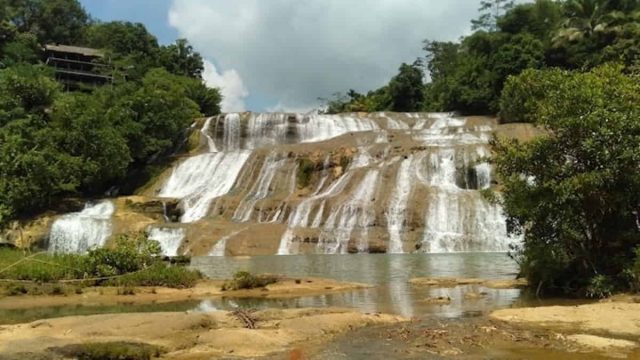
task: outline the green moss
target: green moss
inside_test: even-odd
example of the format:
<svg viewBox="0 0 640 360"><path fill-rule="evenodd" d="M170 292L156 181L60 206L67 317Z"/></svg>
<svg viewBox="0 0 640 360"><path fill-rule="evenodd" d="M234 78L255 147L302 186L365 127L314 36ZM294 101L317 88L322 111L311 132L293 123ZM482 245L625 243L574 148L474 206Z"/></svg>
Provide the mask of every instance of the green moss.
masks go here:
<svg viewBox="0 0 640 360"><path fill-rule="evenodd" d="M343 155L343 156L340 157L340 161L339 163L343 170L344 170L349 166L351 162L351 158Z"/></svg>
<svg viewBox="0 0 640 360"><path fill-rule="evenodd" d="M233 279L225 282L222 287L222 291L232 290L238 290L260 288L266 287L267 285L275 283L278 281L278 277L271 275L254 275L246 271L239 271L234 274Z"/></svg>
<svg viewBox="0 0 640 360"><path fill-rule="evenodd" d="M311 159L306 158L298 159L298 164L296 180L297 178L297 184L299 188L304 188L308 186L311 182L312 176L315 169L315 163L310 160Z"/></svg>
<svg viewBox="0 0 640 360"><path fill-rule="evenodd" d="M123 342L108 342L106 343L96 343L74 344L52 349L51 350L64 356L78 359L79 360L148 360L159 357L167 351L162 348L154 345L141 343Z"/></svg>

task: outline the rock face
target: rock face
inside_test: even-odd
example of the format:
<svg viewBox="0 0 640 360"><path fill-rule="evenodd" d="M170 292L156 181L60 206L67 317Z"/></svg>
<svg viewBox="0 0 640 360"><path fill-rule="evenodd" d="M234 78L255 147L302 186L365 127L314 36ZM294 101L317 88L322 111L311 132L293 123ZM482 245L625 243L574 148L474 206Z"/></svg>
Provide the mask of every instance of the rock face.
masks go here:
<svg viewBox="0 0 640 360"><path fill-rule="evenodd" d="M200 148L192 148L152 184L146 186L141 201L117 199L113 233L135 230L146 230L169 249L167 253L199 255L244 255L318 253L324 254L485 251L507 251L509 244L520 241L507 235L505 219L499 206L484 199L482 191L494 188L493 171L485 158L490 155L488 143L494 133L525 138L535 135L535 128L518 129L513 123L503 131L493 118L461 118L446 114L410 113L387 113L326 115L274 113L267 114L243 113L223 115L198 122L190 133L189 144L200 144ZM194 140L194 134L199 134L200 142Z"/></svg>

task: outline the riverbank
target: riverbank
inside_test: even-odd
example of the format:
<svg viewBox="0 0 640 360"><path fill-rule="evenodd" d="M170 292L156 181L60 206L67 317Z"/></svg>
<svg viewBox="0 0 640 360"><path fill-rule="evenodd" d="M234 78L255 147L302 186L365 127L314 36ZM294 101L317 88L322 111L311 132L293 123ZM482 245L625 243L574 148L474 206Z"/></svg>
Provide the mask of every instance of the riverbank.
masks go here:
<svg viewBox="0 0 640 360"><path fill-rule="evenodd" d="M436 288L450 288L467 285L477 285L491 289L517 289L524 288L528 286L526 279L518 278L520 279L494 279L472 278L439 277L438 277L421 277L417 278L413 278L409 281L412 285L421 286L426 286Z"/></svg>
<svg viewBox="0 0 640 360"><path fill-rule="evenodd" d="M260 288L230 291L223 291L224 280L201 280L193 288L180 289L164 287L129 287L125 289L121 287L90 287L82 289L82 294L50 295L35 295L7 296L0 299L0 309L20 309L81 304L87 306L113 305L123 303L132 304L155 303L163 303L219 297L250 298L283 298L318 295L366 288L371 286L365 284L350 282L345 282L328 279L307 277L303 278L280 278L276 283Z"/></svg>
<svg viewBox="0 0 640 360"><path fill-rule="evenodd" d="M57 348L75 344L106 342L125 342L157 346L165 353L163 358L182 359L203 359L231 357L249 358L290 351L302 354L309 348L348 331L367 326L405 322L405 318L395 315L363 313L343 309L328 308L320 309L268 310L240 314L220 311L208 313L159 313L76 316L38 321L26 324L0 327L0 354L9 358L24 359L39 358L48 353L55 353ZM250 329L243 317L249 317L256 329Z"/></svg>
<svg viewBox="0 0 640 360"><path fill-rule="evenodd" d="M569 360L632 359L640 359L639 303L632 303L634 297L623 297L603 302L586 305L570 306L529 307L497 310L488 315L443 319L430 316L414 319L410 322L372 328L363 328L342 336L320 349L314 359L343 358L335 354L348 354L349 358L366 358L366 354L376 354L377 358L412 359L496 359Z"/></svg>
<svg viewBox="0 0 640 360"><path fill-rule="evenodd" d="M566 340L580 346L584 349L624 355L630 352L640 356L640 308L640 296L617 297L596 303L573 306L560 306L530 307L498 310L491 313L490 318L506 323L537 329L543 328L561 333Z"/></svg>

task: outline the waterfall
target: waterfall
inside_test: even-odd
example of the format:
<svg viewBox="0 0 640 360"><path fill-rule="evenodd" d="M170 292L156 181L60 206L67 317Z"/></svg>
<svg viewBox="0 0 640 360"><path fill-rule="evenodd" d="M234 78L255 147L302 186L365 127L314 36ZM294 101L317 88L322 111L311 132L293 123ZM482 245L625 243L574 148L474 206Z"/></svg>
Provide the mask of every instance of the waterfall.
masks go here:
<svg viewBox="0 0 640 360"><path fill-rule="evenodd" d="M171 176L160 192L159 196L164 197L181 198L184 208L184 212L181 221L185 223L194 222L203 218L207 213L213 199L229 192L242 168L251 153L244 150L226 153L209 153L191 157L184 161L175 168Z"/></svg>
<svg viewBox="0 0 640 360"><path fill-rule="evenodd" d="M148 238L156 241L159 243L162 250L162 256L174 257L179 255L178 250L185 236L185 229L181 228L173 228L155 227L151 227L148 232Z"/></svg>
<svg viewBox="0 0 640 360"><path fill-rule="evenodd" d="M483 127L470 130L464 128L464 121L441 116L428 129L421 131L420 138L435 148L431 151L427 168L422 178L431 188L427 201L428 207L424 223L425 227L422 242L422 251L433 253L479 251L508 251L510 243L519 240L509 237L506 230L506 220L499 205L488 203L476 189L488 189L491 184L491 165L485 162L480 162L473 167L476 179L475 184L468 184L465 178L465 188L461 188L456 181L459 171L458 164L462 163L462 171L466 170L471 156L481 159L489 152L485 149L489 139L488 128ZM475 151L469 150L469 146L475 147Z"/></svg>
<svg viewBox="0 0 640 360"><path fill-rule="evenodd" d="M288 227L281 239L277 255L289 255L297 253L297 249L293 249L294 246L293 241L295 236L292 228L301 227L307 227L309 224L309 219L312 209L319 203L321 204L314 220L312 224L312 228L318 228L321 226L322 218L326 200L342 192L351 179L352 173L345 173L336 181L324 191L316 194L302 201L295 209L290 216L288 222Z"/></svg>
<svg viewBox="0 0 640 360"><path fill-rule="evenodd" d="M218 241L211 250L208 255L211 256L225 256L226 251L227 241L231 238L245 231L250 227L248 226L239 230L229 233L230 234L224 236L218 240Z"/></svg>
<svg viewBox="0 0 640 360"><path fill-rule="evenodd" d="M336 114L234 113L207 118L199 131L202 141L207 143L208 152L179 159L158 192L158 197L180 199L182 225L170 224L167 204L163 202L163 218L147 229L149 238L160 242L164 256L176 256L187 235L194 235L193 243L203 239L208 247L190 245L194 249L210 248L209 255L225 256L228 240L251 226L260 226L255 238L244 237L238 244L238 252L264 251L267 243L279 242L277 253L283 255L304 253L341 254L353 252L376 252L401 253L412 250L433 253L479 251L507 251L510 245L522 239L508 235L505 217L499 204L489 202L483 196L484 191L495 187L494 170L487 158L491 154L489 142L496 127L496 120L485 118L463 118L444 113L379 113ZM103 245L112 233L111 219L115 206L109 201L86 205L84 210L62 216L53 223L48 248L53 252L83 252ZM308 186L297 185L298 159L309 159L315 165L310 169ZM223 230L221 239L210 236ZM237 232L229 230L246 226Z"/></svg>
<svg viewBox="0 0 640 360"><path fill-rule="evenodd" d="M404 227L405 214L409 197L411 190L411 168L413 157L409 156L401 162L396 179L396 185L391 196L390 205L386 212L387 224L387 228L389 235L389 253L403 253L402 234Z"/></svg>
<svg viewBox="0 0 640 360"><path fill-rule="evenodd" d="M108 201L104 201L94 204L87 203L82 211L64 215L55 221L52 226L49 237L49 251L56 253L84 253L91 249L103 246L106 240L111 234L112 229L111 222L111 217L114 212L115 208L112 202Z"/></svg>
<svg viewBox="0 0 640 360"><path fill-rule="evenodd" d="M379 176L379 169L368 171L354 193L352 197L343 202L332 209L324 225L318 245L320 252L331 254L341 253L346 254L348 250L348 243L351 238L352 231L357 227L363 230L363 235L366 236L366 230L372 223L375 217L375 213L373 209L373 202ZM359 246L358 251L366 250Z"/></svg>
<svg viewBox="0 0 640 360"><path fill-rule="evenodd" d="M209 117L205 122L201 130L201 134L207 139L208 149L209 152L216 152L218 151L214 141L210 134L211 123L213 119L213 117Z"/></svg>
<svg viewBox="0 0 640 360"><path fill-rule="evenodd" d="M286 164L286 159L278 159L278 155L276 152L272 152L265 160L258 176L258 178L254 185L245 198L241 202L234 213L233 220L240 222L245 222L250 220L255 204L260 200L266 198L269 193L270 186L277 172L282 166Z"/></svg>
<svg viewBox="0 0 640 360"><path fill-rule="evenodd" d="M241 120L239 114L228 114L224 116L224 120L222 124L218 123L217 126L223 126L224 130L223 143L225 151L236 150L240 149L241 135Z"/></svg>

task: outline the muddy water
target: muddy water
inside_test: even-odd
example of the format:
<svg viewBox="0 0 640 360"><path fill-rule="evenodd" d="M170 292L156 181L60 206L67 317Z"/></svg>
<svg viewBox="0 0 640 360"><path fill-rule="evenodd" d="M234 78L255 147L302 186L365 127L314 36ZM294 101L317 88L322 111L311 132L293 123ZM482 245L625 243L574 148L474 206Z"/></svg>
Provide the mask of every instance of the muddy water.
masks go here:
<svg viewBox="0 0 640 360"><path fill-rule="evenodd" d="M445 318L462 318L479 316L497 308L507 307L523 302L519 289L495 290L474 286L440 289L412 286L407 282L414 277L473 277L499 279L513 278L517 270L514 262L505 253L459 253L453 254L344 255L319 255L265 256L246 258L216 257L198 257L192 259L192 266L212 278L230 278L237 270L246 270L255 273L267 273L280 274L292 277L319 277L370 284L372 288L356 291L287 299L270 299L260 298L250 299L214 298L198 301L179 302L170 304L157 304L135 305L124 303L117 306L61 306L22 310L0 310L0 324L25 322L54 317L123 312L182 311L208 311L240 308L252 308L343 307L354 308L367 312L381 312L399 314L410 317L435 316ZM451 297L451 303L447 305L432 305L425 302L426 297ZM476 300L464 300L464 294L468 292L485 292L486 296Z"/></svg>
<svg viewBox="0 0 640 360"><path fill-rule="evenodd" d="M283 274L292 277L311 276L371 284L373 288L350 292L289 299L207 299L207 305L220 309L239 307L265 308L270 307L324 307L333 306L354 308L368 312L381 312L399 314L410 317L430 314L448 318L478 316L497 308L508 307L521 299L520 290L514 289L497 290L474 286L439 289L412 286L408 281L415 277L472 277L498 279L514 278L517 271L516 265L505 253L459 253L453 254L342 255L267 256L246 258L201 257L192 259L192 266L211 278L229 278L235 271L245 270L255 273ZM452 298L449 305L430 305L424 299L440 296ZM463 300L466 292L486 293L482 298L474 301Z"/></svg>

